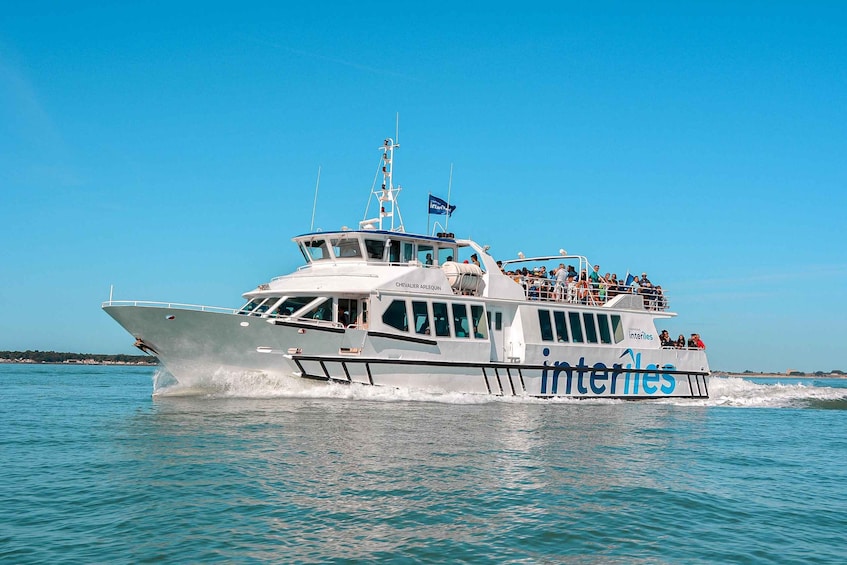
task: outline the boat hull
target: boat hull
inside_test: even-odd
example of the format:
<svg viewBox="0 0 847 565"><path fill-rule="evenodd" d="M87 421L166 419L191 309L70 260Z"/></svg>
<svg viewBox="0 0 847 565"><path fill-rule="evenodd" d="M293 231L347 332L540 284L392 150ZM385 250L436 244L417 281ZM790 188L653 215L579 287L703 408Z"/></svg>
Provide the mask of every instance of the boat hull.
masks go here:
<svg viewBox="0 0 847 565"><path fill-rule="evenodd" d="M315 383L335 383L502 396L647 399L664 398L708 398L708 370L704 352L693 350L635 350L627 348L528 345L523 358L504 363L491 361L490 345L485 341L412 339L364 330L288 322L222 311L188 310L166 306L104 305L104 310L137 339L136 345L156 355L171 375L182 384L195 383L207 376L225 372L230 379L253 379L258 374L276 378L296 378Z"/></svg>

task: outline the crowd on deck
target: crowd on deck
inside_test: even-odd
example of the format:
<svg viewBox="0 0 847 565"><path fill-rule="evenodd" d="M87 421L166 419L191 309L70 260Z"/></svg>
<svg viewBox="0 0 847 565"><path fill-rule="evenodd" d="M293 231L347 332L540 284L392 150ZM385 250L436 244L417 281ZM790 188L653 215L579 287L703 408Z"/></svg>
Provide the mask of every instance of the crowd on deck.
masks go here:
<svg viewBox="0 0 847 565"><path fill-rule="evenodd" d="M667 330L663 330L660 334L660 339L662 347L668 348L685 349L686 347L690 349L707 349L699 334L695 333L692 333L690 338L686 341L684 335L680 334L676 340L672 338Z"/></svg>
<svg viewBox="0 0 847 565"><path fill-rule="evenodd" d="M514 271L508 271L504 273L523 286L529 299L596 305L600 305L621 294L637 294L643 296L645 307L650 310L663 310L667 308L667 301L660 285L653 285L644 272L640 277L629 275L625 280L618 278L617 274L600 274L600 265L595 265L590 272L582 271L578 274L573 265L560 264L549 272L544 265L531 270L525 267Z"/></svg>

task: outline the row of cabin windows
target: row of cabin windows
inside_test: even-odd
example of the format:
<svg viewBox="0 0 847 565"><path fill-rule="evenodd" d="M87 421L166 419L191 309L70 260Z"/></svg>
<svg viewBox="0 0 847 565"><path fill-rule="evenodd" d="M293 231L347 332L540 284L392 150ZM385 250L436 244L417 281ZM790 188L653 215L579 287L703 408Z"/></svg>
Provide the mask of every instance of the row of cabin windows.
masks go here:
<svg viewBox="0 0 847 565"><path fill-rule="evenodd" d="M485 312L482 305L459 303L412 301L410 311L406 300L395 299L387 307L382 317L383 322L387 325L398 330L405 332L411 331L420 335L434 335L440 337L446 337L487 339L488 335Z"/></svg>
<svg viewBox="0 0 847 565"><path fill-rule="evenodd" d="M364 240L365 250L365 257L370 260L384 260L386 248L388 246L388 262L393 263L407 263L415 259L425 265L441 264L454 260L456 250L455 246L444 247L401 240L390 240L390 244L386 247L386 240L366 239ZM307 262L326 260L333 258L361 258L363 255L359 239L355 237L341 236L333 238L318 238L301 241L301 249Z"/></svg>
<svg viewBox="0 0 847 565"><path fill-rule="evenodd" d="M362 310L360 318L359 305L359 300L352 298L338 298L335 302L337 308L333 309L333 298L326 298L315 304L310 309L300 312L319 298L315 296L296 296L284 298L276 297L258 298L254 299L241 308L239 313L257 316L284 317L291 316L300 311L299 319L308 319L328 321L334 321L346 326L359 323L366 326L367 320L366 302L362 302L361 306ZM333 311L337 316L335 320L333 317Z"/></svg>
<svg viewBox="0 0 847 565"><path fill-rule="evenodd" d="M625 338L620 315L597 314L590 312L578 312L552 311L552 318L549 310L539 309L538 313L542 341L551 341L581 343L599 343L608 344L621 342Z"/></svg>

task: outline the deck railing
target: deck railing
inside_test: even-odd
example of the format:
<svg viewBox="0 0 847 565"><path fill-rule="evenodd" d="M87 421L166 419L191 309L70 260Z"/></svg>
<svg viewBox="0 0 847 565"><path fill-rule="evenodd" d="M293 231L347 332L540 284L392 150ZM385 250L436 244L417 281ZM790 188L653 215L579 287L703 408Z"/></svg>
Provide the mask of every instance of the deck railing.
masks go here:
<svg viewBox="0 0 847 565"><path fill-rule="evenodd" d="M524 289L526 300L577 304L601 306L620 295L634 295L643 297L644 309L655 311L663 311L668 309L668 299L664 293L646 292L642 290L635 292L628 287L623 290L613 290L609 288L595 287L572 287L557 285L556 281L551 279L547 280L535 278L521 281L517 281Z"/></svg>
<svg viewBox="0 0 847 565"><path fill-rule="evenodd" d="M188 310L210 312L233 314L241 311L240 308L228 308L202 305L178 303L166 302L115 300L110 300L102 302L101 307L116 306L126 306L149 307Z"/></svg>

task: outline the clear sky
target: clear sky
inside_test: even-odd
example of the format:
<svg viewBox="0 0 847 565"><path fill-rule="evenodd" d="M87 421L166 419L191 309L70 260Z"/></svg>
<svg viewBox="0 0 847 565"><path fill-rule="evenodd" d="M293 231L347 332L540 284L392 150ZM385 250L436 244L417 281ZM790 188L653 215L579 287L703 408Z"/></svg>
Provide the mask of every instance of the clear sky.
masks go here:
<svg viewBox="0 0 847 565"><path fill-rule="evenodd" d="M766 371L847 369L844 344L847 255L843 225L847 204L847 4L840 2L532 2L492 7L491 3L143 2L131 3L6 2L0 10L0 312L0 348L130 354L133 339L99 308L114 284L114 297L238 307L242 293L302 263L290 237L309 230L318 166L322 171L315 226L330 230L362 220L384 137L393 136L398 112L401 147L396 154L395 181L404 187L400 200L407 231L425 231L427 193L445 196L453 163L451 231L489 245L497 258L555 253L562 247L601 265L601 272L644 272L666 289L677 318L661 326L673 334L699 332L707 344L713 369Z"/></svg>

